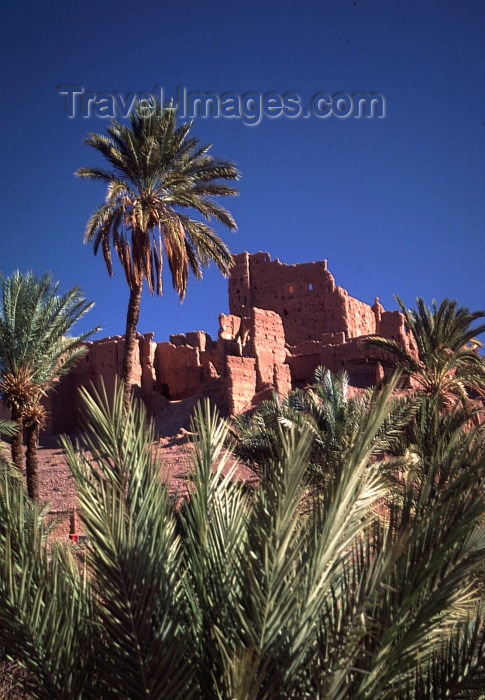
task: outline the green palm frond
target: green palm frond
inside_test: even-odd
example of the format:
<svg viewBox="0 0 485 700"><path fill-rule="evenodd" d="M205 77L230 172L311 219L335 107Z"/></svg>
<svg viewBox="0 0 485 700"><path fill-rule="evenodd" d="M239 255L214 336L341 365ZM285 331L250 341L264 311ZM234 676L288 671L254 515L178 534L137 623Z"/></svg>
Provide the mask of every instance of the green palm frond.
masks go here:
<svg viewBox="0 0 485 700"><path fill-rule="evenodd" d="M476 594L474 580L482 565L485 549L485 534L481 523L485 507L477 486L483 477L485 465L483 446L483 429L465 431L462 424L445 431L432 413L439 403L436 399L424 407L435 430L434 447L415 462L407 479L400 484L401 496L392 500L387 537L402 549L385 583L386 596L380 598L371 616L376 621L383 621L374 629L371 645L375 654L373 664L367 666L367 673L360 687L364 697L389 683L396 693L406 687L415 674L416 654L423 665L429 664L456 633L456 625L462 625L474 614ZM461 674L457 667L453 667L453 673ZM423 670L421 680L426 678Z"/></svg>
<svg viewBox="0 0 485 700"><path fill-rule="evenodd" d="M23 274L18 271L8 278L0 277L2 292L0 307L0 396L21 431L24 426L37 431L45 420L45 410L42 404L43 399L59 378L67 373L78 359L88 350L82 342L100 329L96 328L74 337L68 336L72 328L94 305L87 302L79 287L75 287L62 295L57 294L59 283L52 283L51 275L47 273L38 279L32 272ZM38 498L38 484L36 476L35 444L33 439L27 453L27 481L31 497ZM22 471L21 433L12 442L12 458Z"/></svg>
<svg viewBox="0 0 485 700"><path fill-rule="evenodd" d="M147 446L153 442L153 429L147 426L147 417L141 405L134 406L127 416L124 411L122 391L117 386L111 406L105 391L92 396L84 390L83 395L89 418L81 445L92 457L76 452L69 442L65 440L68 461L76 481L84 526L91 544L88 564L102 592L102 598L97 611L111 652L103 661L106 687L100 686L100 695L117 693L131 698L154 697L180 698L187 689L188 662L184 654L180 614L177 606L181 593L180 581L177 576L179 543L175 533L175 521L170 511L167 495L157 477L158 465ZM92 459L97 466L92 470Z"/></svg>
<svg viewBox="0 0 485 700"><path fill-rule="evenodd" d="M419 665L407 692L403 697L412 698L423 698L423 700L440 700L445 697L451 697L460 700L478 699L482 694L485 683L485 629L483 625L484 616L482 607L478 605L476 615L468 621L457 623L451 635L444 640L442 645L433 655L429 661L425 670Z"/></svg>
<svg viewBox="0 0 485 700"><path fill-rule="evenodd" d="M309 389L292 391L281 399L276 396L270 401L262 402L251 416L234 417L232 435L235 441L235 453L257 473L265 472L265 465L277 456L281 438L280 429L309 430L313 437L313 442L308 473L309 480L318 488L318 484L325 481L333 471L338 470L347 453L352 450L361 428L379 397L379 392L370 390L360 397L348 398L348 375L344 372L336 375L320 366L315 372L315 382ZM372 443L373 456L380 456L387 452L399 451L403 433L417 408L417 402L396 398L389 401L389 409L382 427L374 437ZM393 385L399 380L396 376Z"/></svg>
<svg viewBox="0 0 485 700"><path fill-rule="evenodd" d="M483 654L485 639L478 581L485 556L484 506L481 486L485 475L483 427L465 428L466 410L440 414L439 398L421 400L409 425L404 428L406 408L391 399L398 377L384 391L361 396L350 418L344 380L322 373L309 398L304 391L268 402L252 417L273 426L276 436L257 486L249 490L236 481L237 465L226 446L229 427L207 403L197 409L192 426L193 462L187 496L179 507L167 495L152 448L154 435L143 407L134 403L127 414L119 387L113 395L83 391L87 424L77 449L64 440L67 458L77 486L82 519L89 542L84 554L84 569L75 562L68 548L49 546L42 512L25 498L18 476L0 477L0 638L8 657L27 671L24 681L35 697L120 697L308 699L479 698L484 677ZM342 418L328 422L343 442L317 492L309 487L308 472L323 454L314 448L319 421L329 416L308 413L315 401L319 409L324 401ZM376 447L394 441L393 431L403 428L402 471L390 489L389 468L375 458Z"/></svg>
<svg viewBox="0 0 485 700"><path fill-rule="evenodd" d="M0 422L0 437L10 437L16 434L19 429L18 425L14 422L9 420L1 419Z"/></svg>
<svg viewBox="0 0 485 700"><path fill-rule="evenodd" d="M96 639L100 636L94 624L93 596L89 581L67 548L48 543L50 530L45 521L47 510L32 503L28 498L19 477L0 467L0 555L2 562L0 569L0 641L8 658L24 668L23 682L32 698L63 697L94 697L95 689L93 682L98 664ZM86 674L85 669L90 667L92 673Z"/></svg>
<svg viewBox="0 0 485 700"><path fill-rule="evenodd" d="M109 274L112 274L110 249L114 248L120 259L129 285L133 289L146 280L151 293L162 294L161 274L153 269L150 262L152 258L161 261L163 254L167 256L174 286L182 300L187 286L187 254L191 268L199 277L201 269L214 261L225 275L232 264L232 259L226 247L209 226L180 214L176 208L192 208L207 220L215 219L231 230L236 230L235 219L213 198L238 195L238 191L220 180L238 180L240 175L233 163L209 155L210 146L200 147L197 139L188 137L192 124L188 123L176 128L176 110L152 103L147 117L140 105L132 114L130 126L123 126L114 121L108 129L109 136L90 133L84 142L99 152L112 167L111 171L96 167L79 169L76 174L84 178L101 180L107 183L107 202L97 209L89 220L85 234L85 241L95 241L95 253L101 245ZM157 232L162 234L164 253L158 242ZM131 240L129 247L118 244L119 240ZM187 239L189 253L186 253L183 238Z"/></svg>
<svg viewBox="0 0 485 700"><path fill-rule="evenodd" d="M380 351L378 359L383 365L399 367L407 374L412 376L422 392L427 395L441 395L445 401L459 400L466 406L470 390L485 391L485 362L478 354L473 342L477 336L485 332L485 324L473 326L474 322L485 317L485 311L470 312L466 307L458 307L457 302L444 299L439 306L433 300L431 308L427 307L423 299L418 297L416 310L408 310L400 298L395 296L416 350L416 357L394 340L376 337L365 339L366 344Z"/></svg>
<svg viewBox="0 0 485 700"><path fill-rule="evenodd" d="M384 354L379 354L379 362L385 366L390 367L398 367L409 374L418 373L421 369L421 365L416 360L401 344L394 340L377 336L364 339L365 344L383 352Z"/></svg>
<svg viewBox="0 0 485 700"><path fill-rule="evenodd" d="M1 278L3 292L0 313L0 365L3 372L17 373L21 368L28 367L32 381L41 385L56 378L64 370L64 354L73 352L87 338L100 329L94 329L71 339L67 335L71 328L93 307L94 303L87 303L79 287L74 287L62 296L57 295L58 283L53 284L49 273L38 279L31 272L24 275L17 271L9 278Z"/></svg>
<svg viewBox="0 0 485 700"><path fill-rule="evenodd" d="M183 544L184 582L188 627L191 637L190 643L194 651L195 671L203 697L225 697L223 681L226 659L236 653L239 641L237 630L237 608L239 603L241 570L245 555L248 500L242 488L233 478L235 466L230 467L228 452L224 449L227 427L207 402L197 408L192 425L192 434L198 436L194 446L194 471L192 478L193 491L180 512L180 525Z"/></svg>

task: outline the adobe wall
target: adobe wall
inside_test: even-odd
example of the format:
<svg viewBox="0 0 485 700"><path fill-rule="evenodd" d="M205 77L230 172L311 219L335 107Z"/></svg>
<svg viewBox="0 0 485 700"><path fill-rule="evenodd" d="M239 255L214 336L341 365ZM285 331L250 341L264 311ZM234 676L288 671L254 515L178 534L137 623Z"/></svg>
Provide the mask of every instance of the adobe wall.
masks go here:
<svg viewBox="0 0 485 700"><path fill-rule="evenodd" d="M244 357L228 356L226 360L227 383L226 385L228 390L227 395L228 400L227 407L227 411L229 415L235 415L245 410L249 405L256 392L256 361L254 358Z"/></svg>
<svg viewBox="0 0 485 700"><path fill-rule="evenodd" d="M138 346L134 362L134 395L142 398L151 414L162 411L170 406L169 402L196 396L209 396L224 415L231 415L247 409L257 394L263 391L285 393L291 389L290 369L285 363L287 353L283 327L280 317L272 311L252 309L250 319L221 314L218 339L214 342L208 334L200 331L174 335L168 342L157 343L153 341L153 333L138 336ZM79 427L82 402L78 391L81 386L89 388L93 384L99 392L104 382L109 396L122 372L123 338L115 337L87 343L89 351L73 370L57 384L55 391L50 394L47 408L50 416L47 432L69 432Z"/></svg>
<svg viewBox="0 0 485 700"><path fill-rule="evenodd" d="M376 360L376 354L365 346L361 338L375 333L396 340L412 351L411 339L407 333L402 315L398 312L386 312L377 298L372 307L349 296L346 290L337 286L324 261L297 265L284 265L277 259L272 261L268 253L242 253L235 256L235 264L229 280L229 314L220 314L218 338L214 340L203 331L172 335L168 342L155 342L153 333L138 336L138 350L133 364L135 396L142 397L151 413L170 410L170 402L198 396L209 396L225 415L239 413L274 391L284 394L294 386L311 382L316 366L322 365L334 371L347 369L352 385L359 387L372 386L382 375L382 369ZM50 432L70 431L78 427L80 400L78 388L93 383L99 391L102 379L109 395L122 371L123 337L117 336L87 344L90 351L71 373L61 380L50 399Z"/></svg>
<svg viewBox="0 0 485 700"><path fill-rule="evenodd" d="M88 352L70 373L59 381L54 391L49 394L48 405L49 420L47 426L47 432L68 432L78 425L82 402L78 389L82 386L89 389L93 384L98 392L102 390L103 382L106 389L108 396L112 395L116 379L121 377L124 340L123 336L115 336L92 342L87 342ZM139 353L133 367L135 384L141 387L142 373L142 367Z"/></svg>
<svg viewBox="0 0 485 700"><path fill-rule="evenodd" d="M355 387L366 388L376 384L383 374L379 365L372 361L368 350L363 344L359 337L342 344L328 345L316 343L313 349L305 353L295 353L290 355L287 360L291 373L293 385L304 385L311 381L315 370L319 365L336 373L344 369L348 373L350 384Z"/></svg>
<svg viewBox="0 0 485 700"><path fill-rule="evenodd" d="M250 308L256 307L275 311L282 319L287 343L296 345L308 340L320 340L323 335L331 333L344 333L345 339L376 332L375 314L370 306L350 297L345 289L335 285L334 278L328 270L326 261L293 265L285 265L277 259L272 260L268 253L242 253L235 256L235 265L229 280L229 301L230 313L239 316L248 316Z"/></svg>

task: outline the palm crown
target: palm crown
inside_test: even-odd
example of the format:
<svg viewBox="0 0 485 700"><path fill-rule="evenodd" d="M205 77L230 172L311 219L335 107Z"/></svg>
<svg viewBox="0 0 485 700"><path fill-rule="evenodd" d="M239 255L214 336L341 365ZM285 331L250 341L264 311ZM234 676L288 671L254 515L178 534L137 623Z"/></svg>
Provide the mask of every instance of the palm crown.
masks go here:
<svg viewBox="0 0 485 700"><path fill-rule="evenodd" d="M235 189L216 180L238 180L239 172L231 162L218 159L208 154L211 145L200 147L197 139L188 137L192 124L188 122L176 129L176 114L173 108L160 109L159 104L149 106L150 113L146 115L140 107L131 116L131 129L114 121L107 129L109 136L91 133L84 142L99 151L112 166L112 170L97 168L80 168L76 174L85 178L100 180L107 184L106 200L88 220L84 241L94 242L95 253L101 247L109 274L112 274L111 246L118 254L130 288L138 287L146 279L150 292L162 293L162 264L165 251L175 289L182 299L185 295L189 266L197 278L201 278L201 269L213 260L224 275L228 274L232 261L228 248L208 225L179 212L178 208L195 210L207 220L215 218L231 230L236 230L236 224L231 214L212 198L216 196L236 196Z"/></svg>
<svg viewBox="0 0 485 700"><path fill-rule="evenodd" d="M48 272L38 279L31 271L24 275L18 271L8 278L1 278L2 290L2 304L0 308L0 366L4 377L6 373L18 374L23 368L28 368L30 380L40 386L66 373L78 357L86 351L80 342L94 333L92 330L73 338L68 334L73 325L93 307L94 303L87 303L79 287L72 288L64 295L57 295L59 283L52 283L52 277Z"/></svg>
<svg viewBox="0 0 485 700"><path fill-rule="evenodd" d="M485 331L485 324L473 327L472 324L480 318L485 318L485 311L470 312L468 308L458 306L456 301L445 299L439 305L433 300L432 308L428 308L422 298L417 298L417 310L407 310L400 298L396 296L407 327L414 341L417 357L411 354L395 341L383 338L370 338L365 342L388 353L387 363L399 366L408 374L413 376L423 392L428 395L452 396L466 402L469 389L481 390L485 389L485 364L473 345L480 345L479 341L472 342L477 336Z"/></svg>
<svg viewBox="0 0 485 700"><path fill-rule="evenodd" d="M42 402L43 397L59 377L67 373L80 356L86 352L86 346L81 342L99 329L93 329L74 338L68 335L73 326L94 305L86 301L79 287L74 287L62 296L57 294L59 283L53 284L49 272L38 278L31 272L24 275L18 271L8 278L0 277L2 292L0 308L0 395L5 405L11 410L13 418L21 430L25 427L32 432L31 450L27 449L27 477L29 482L36 467L35 449L37 434L45 419L45 408ZM23 458L21 448L22 436L20 431L12 441L12 458L21 471L23 464ZM33 481L29 489L30 495L37 496L36 474L33 474Z"/></svg>

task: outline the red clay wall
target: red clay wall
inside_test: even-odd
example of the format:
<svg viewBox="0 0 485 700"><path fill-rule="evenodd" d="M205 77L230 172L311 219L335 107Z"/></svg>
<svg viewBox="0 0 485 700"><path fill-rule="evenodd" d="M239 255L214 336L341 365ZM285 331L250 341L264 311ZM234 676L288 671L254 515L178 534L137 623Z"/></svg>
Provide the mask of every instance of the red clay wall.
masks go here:
<svg viewBox="0 0 485 700"><path fill-rule="evenodd" d="M355 338L364 335L376 334L376 316L371 306L349 296L346 291L339 287L337 288L344 296L344 300L346 311L347 338Z"/></svg>
<svg viewBox="0 0 485 700"><path fill-rule="evenodd" d="M68 432L77 426L79 419L79 411L82 405L79 393L79 387L83 386L89 389L93 383L99 392L104 382L108 396L112 395L116 379L121 377L124 340L120 335L87 343L88 353L81 359L73 370L57 384L55 391L50 393L48 401L48 408L49 418L47 428L48 432ZM139 352L133 365L134 383L141 388L142 378L142 368ZM139 336L141 345L144 337Z"/></svg>
<svg viewBox="0 0 485 700"><path fill-rule="evenodd" d="M316 345L312 352L301 354L296 354L289 356L287 361L291 371L292 383L296 385L304 385L311 381L315 370L319 365L336 373L344 369L349 375L350 384L356 387L364 388L374 385L379 378L379 366L371 360L371 352L363 345L361 340L357 338L343 344L335 345Z"/></svg>
<svg viewBox="0 0 485 700"><path fill-rule="evenodd" d="M285 337L282 321L280 316L274 312L253 307L251 311L251 355L257 359L257 382L256 391L260 391L273 385L275 366L284 364L286 358Z"/></svg>
<svg viewBox="0 0 485 700"><path fill-rule="evenodd" d="M227 378L226 382L228 407L228 414L233 415L239 413L248 407L256 392L256 360L252 358L228 356L226 359L226 372Z"/></svg>
<svg viewBox="0 0 485 700"><path fill-rule="evenodd" d="M371 352L359 338L375 333L396 340L412 351L412 344L401 313L385 311L377 299L372 307L349 296L346 290L337 286L324 261L298 265L284 265L277 259L272 261L268 253L235 255L235 265L229 280L229 297L230 315L219 315L220 328L216 342L204 331L172 335L169 342L155 343L153 332L139 337L139 350L134 363L135 395L143 397L150 412L162 411L170 400L179 400L198 395L209 396L225 412L231 414L244 410L253 402L274 390L283 395L292 385L310 382L315 368L321 364L334 371L346 369L354 386L371 386L381 372ZM89 386L92 381L99 390L102 378L109 394L117 377L121 377L124 338L118 336L89 343L89 353L67 377L63 378L50 401L52 418L48 429L55 432L72 430L78 424L79 386Z"/></svg>
<svg viewBox="0 0 485 700"><path fill-rule="evenodd" d="M336 286L333 277L327 269L326 261L294 265L284 265L277 259L272 261L268 253L241 253L235 257L235 266L229 281L229 303L231 315L248 316L250 307L272 310L281 316L287 342L291 345L299 344L307 340L320 340L324 334L343 332L347 338L375 332L375 316L371 307L348 296L346 290Z"/></svg>
<svg viewBox="0 0 485 700"><path fill-rule="evenodd" d="M158 382L161 391L168 399L175 400L186 398L197 393L202 385L202 367L200 363L200 357L199 350L188 345L182 345L176 346L169 342L157 344L155 355L155 365Z"/></svg>

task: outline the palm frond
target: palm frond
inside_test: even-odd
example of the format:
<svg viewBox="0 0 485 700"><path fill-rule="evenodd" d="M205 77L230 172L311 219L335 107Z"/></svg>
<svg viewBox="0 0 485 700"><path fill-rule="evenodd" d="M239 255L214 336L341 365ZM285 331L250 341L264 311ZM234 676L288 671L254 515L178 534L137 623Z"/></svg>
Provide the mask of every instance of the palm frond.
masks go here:
<svg viewBox="0 0 485 700"><path fill-rule="evenodd" d="M178 605L181 589L177 576L179 564L179 546L165 491L158 479L158 465L148 447L153 440L153 429L147 426L146 415L141 405L134 405L128 415L124 412L122 391L118 386L111 404L103 388L100 395L82 391L89 420L82 444L95 461L96 471L92 469L91 460L78 451L66 440L64 444L78 490L83 522L91 544L88 563L103 593L97 610L110 650L109 657L104 659L107 686L100 694L117 692L133 698L151 697L180 698L187 689L188 662L184 654Z"/></svg>
<svg viewBox="0 0 485 700"><path fill-rule="evenodd" d="M69 551L62 546L48 545L49 528L45 521L46 509L33 504L27 497L20 479L4 468L0 468L0 554L2 565L0 572L0 638L8 659L16 662L26 673L21 677L24 686L33 698L62 697L81 698L95 694L98 657L102 645L97 643L99 633L94 622L93 596L89 580L83 573Z"/></svg>
<svg viewBox="0 0 485 700"><path fill-rule="evenodd" d="M146 280L151 293L162 293L161 274L162 250L152 235L155 230L161 231L174 287L183 299L188 274L187 257L196 276L213 259L225 275L233 261L225 245L209 226L180 214L175 208L192 208L207 220L215 219L231 230L236 230L235 219L213 198L237 195L237 190L217 180L238 180L240 175L233 163L209 155L210 146L200 147L197 139L189 137L191 122L176 128L176 110L150 103L148 113L140 114L141 105L131 114L131 128L113 121L108 130L109 137L99 134L89 134L84 142L101 154L114 169L111 171L96 167L79 169L76 174L85 178L103 180L107 185L106 203L98 208L88 221L84 240L95 242L95 253L101 244L108 271L112 275L111 246L119 256L129 285L134 288ZM184 237L189 238L190 252L185 254ZM131 237L131 245L126 244L127 237Z"/></svg>

